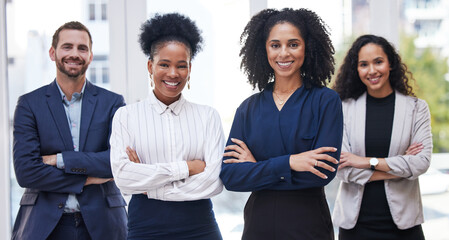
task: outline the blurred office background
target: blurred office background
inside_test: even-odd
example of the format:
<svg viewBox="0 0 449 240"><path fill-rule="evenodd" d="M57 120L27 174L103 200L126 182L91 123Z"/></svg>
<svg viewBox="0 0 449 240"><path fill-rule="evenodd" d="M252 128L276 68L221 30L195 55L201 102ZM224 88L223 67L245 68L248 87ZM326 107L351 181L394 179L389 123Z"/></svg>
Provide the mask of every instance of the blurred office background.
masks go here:
<svg viewBox="0 0 449 240"><path fill-rule="evenodd" d="M307 8L316 12L328 26L336 52L337 69L352 41L359 35L370 33L384 36L394 44L414 75L418 89L418 96L428 102L432 116L432 131L435 146L431 167L420 179L425 215L424 231L427 239L432 240L449 239L449 121L449 0L217 0L213 1L203 0L58 0L0 0L0 155L0 185L3 192L0 201L0 238L8 240L23 190L17 185L12 165L12 119L17 99L21 95L53 81L55 76L55 66L48 56L52 34L63 23L73 20L82 21L92 33L94 58L87 72L87 78L93 83L124 95L128 104L144 99L150 90L146 65L148 59L142 54L137 41L141 23L156 13L179 12L193 18L203 32L205 45L192 64L191 89L183 92L190 101L210 105L217 109L221 116L225 133L229 132L235 110L244 99L254 93L240 69L239 39L244 27L252 15L265 8ZM243 208L249 193L224 192L213 199L216 216L225 240L240 239L243 226ZM332 210L339 182L336 178L326 189L329 204Z"/></svg>

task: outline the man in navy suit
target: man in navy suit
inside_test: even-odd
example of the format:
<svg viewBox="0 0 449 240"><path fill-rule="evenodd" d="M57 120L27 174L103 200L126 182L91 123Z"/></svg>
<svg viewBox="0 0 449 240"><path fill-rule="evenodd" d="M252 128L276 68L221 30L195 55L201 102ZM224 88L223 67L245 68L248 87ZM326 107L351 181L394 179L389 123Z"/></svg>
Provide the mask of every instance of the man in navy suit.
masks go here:
<svg viewBox="0 0 449 240"><path fill-rule="evenodd" d="M56 79L48 85L21 96L18 101L14 118L14 166L17 180L20 186L26 188L20 203L20 207L13 230L12 239L28 240L53 239L73 240L78 239L119 240L126 239L127 216L123 197L113 181L110 165L109 137L113 115L118 108L125 104L122 96L98 87L87 81L85 75L87 69L93 58L91 36L87 28L79 22L68 22L60 27L53 36L53 41L49 53L50 57L56 64Z"/></svg>

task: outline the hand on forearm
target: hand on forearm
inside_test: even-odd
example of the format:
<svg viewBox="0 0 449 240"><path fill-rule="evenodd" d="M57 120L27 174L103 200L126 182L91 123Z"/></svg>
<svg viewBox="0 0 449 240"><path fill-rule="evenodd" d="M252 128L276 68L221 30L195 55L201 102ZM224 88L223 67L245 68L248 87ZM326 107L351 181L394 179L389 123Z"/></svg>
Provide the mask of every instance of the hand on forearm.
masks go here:
<svg viewBox="0 0 449 240"><path fill-rule="evenodd" d="M374 171L373 175L371 176L369 180L370 182L373 181L385 180L394 179L399 179L400 177L394 175L381 171Z"/></svg>
<svg viewBox="0 0 449 240"><path fill-rule="evenodd" d="M57 155L55 154L53 155L48 155L42 156L43 162L43 163L48 165L55 166L57 165Z"/></svg>
<svg viewBox="0 0 449 240"><path fill-rule="evenodd" d="M290 168L295 171L303 172L307 171L312 173L323 179L328 179L327 175L326 175L317 169L319 168L325 169L333 173L336 170L328 163L338 164L338 161L334 158L327 154L328 153L336 152L338 150L333 147L321 147L319 148L297 154L291 155L289 159Z"/></svg>
<svg viewBox="0 0 449 240"><path fill-rule="evenodd" d="M126 151L126 152L128 156L130 161L136 163L141 163L141 162L135 150L131 148L128 146L125 151Z"/></svg>
<svg viewBox="0 0 449 240"><path fill-rule="evenodd" d="M85 186L95 184L101 184L105 183L109 181L113 181L113 178L105 178L91 177L87 177L86 181L84 185Z"/></svg>
<svg viewBox="0 0 449 240"><path fill-rule="evenodd" d="M415 155L419 153L423 150L424 147L422 143L413 143L413 144L409 146L405 153L405 155Z"/></svg>
<svg viewBox="0 0 449 240"><path fill-rule="evenodd" d="M239 139L231 138L231 141L236 144L232 145L229 145L225 147L225 151L228 151L223 154L224 157L232 157L228 159L223 161L225 163L234 163L251 162L256 163L256 161L254 157L249 149L245 143Z"/></svg>
<svg viewBox="0 0 449 240"><path fill-rule="evenodd" d="M349 152L341 152L339 165L338 169L340 169L346 167L352 167L362 169L370 168L370 166L368 158L362 157Z"/></svg>
<svg viewBox="0 0 449 240"><path fill-rule="evenodd" d="M190 176L203 172L206 166L206 163L204 161L200 160L190 160L192 161L187 161L187 163L189 171L189 176Z"/></svg>

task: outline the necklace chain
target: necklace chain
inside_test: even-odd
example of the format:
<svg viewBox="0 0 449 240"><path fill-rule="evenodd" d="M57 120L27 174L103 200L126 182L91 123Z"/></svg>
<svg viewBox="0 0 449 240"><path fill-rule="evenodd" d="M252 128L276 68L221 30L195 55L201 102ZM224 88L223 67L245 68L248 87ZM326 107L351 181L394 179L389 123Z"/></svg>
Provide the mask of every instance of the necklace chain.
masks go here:
<svg viewBox="0 0 449 240"><path fill-rule="evenodd" d="M273 92L278 99L280 101L278 102L275 101L277 104L282 105L284 104L287 99L288 101L288 99L294 91L296 91L298 88L294 89L292 89L289 93L288 91L288 96L284 100L280 98L278 94L273 90Z"/></svg>

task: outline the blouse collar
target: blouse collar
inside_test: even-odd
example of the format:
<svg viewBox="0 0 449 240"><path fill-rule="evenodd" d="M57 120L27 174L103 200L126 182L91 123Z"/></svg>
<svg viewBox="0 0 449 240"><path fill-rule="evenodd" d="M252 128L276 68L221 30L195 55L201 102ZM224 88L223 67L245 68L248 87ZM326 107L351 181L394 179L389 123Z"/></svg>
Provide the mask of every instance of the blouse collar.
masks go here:
<svg viewBox="0 0 449 240"><path fill-rule="evenodd" d="M178 100L167 106L159 100L156 97L153 91L149 94L149 103L154 109L160 115L169 110L177 116L179 115L186 101L182 94Z"/></svg>

